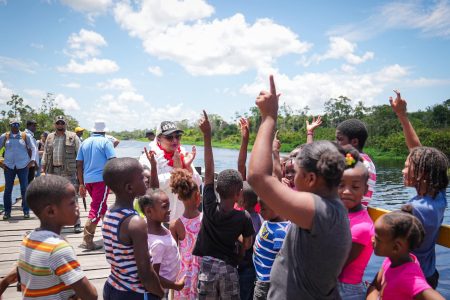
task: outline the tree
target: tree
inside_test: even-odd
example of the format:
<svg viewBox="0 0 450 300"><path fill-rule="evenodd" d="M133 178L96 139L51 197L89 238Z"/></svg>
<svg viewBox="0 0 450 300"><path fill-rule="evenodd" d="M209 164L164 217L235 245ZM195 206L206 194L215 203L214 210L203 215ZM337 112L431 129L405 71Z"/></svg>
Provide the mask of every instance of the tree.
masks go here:
<svg viewBox="0 0 450 300"><path fill-rule="evenodd" d="M331 127L336 127L340 123L345 120L351 118L353 110L351 104L351 99L344 96L340 96L337 98L331 98L325 102L325 113L327 114L328 118L327 118L330 123Z"/></svg>

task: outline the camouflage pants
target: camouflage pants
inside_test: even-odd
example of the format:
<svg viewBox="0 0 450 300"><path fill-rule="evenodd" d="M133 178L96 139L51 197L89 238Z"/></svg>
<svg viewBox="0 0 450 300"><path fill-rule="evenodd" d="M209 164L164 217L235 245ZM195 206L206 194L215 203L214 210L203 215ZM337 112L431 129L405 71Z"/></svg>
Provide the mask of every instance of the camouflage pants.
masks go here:
<svg viewBox="0 0 450 300"><path fill-rule="evenodd" d="M223 261L212 257L202 257L201 261L199 277L198 278L198 293L199 299L206 300L221 299L225 300L228 299L233 300L240 299L239 278L237 268L227 264Z"/></svg>

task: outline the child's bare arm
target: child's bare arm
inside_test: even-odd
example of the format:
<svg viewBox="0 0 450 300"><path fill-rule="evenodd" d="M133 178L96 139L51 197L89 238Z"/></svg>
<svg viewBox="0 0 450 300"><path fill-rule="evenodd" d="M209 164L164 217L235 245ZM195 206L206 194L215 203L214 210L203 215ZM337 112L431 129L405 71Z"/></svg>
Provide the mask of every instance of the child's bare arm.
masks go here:
<svg viewBox="0 0 450 300"><path fill-rule="evenodd" d="M154 151L150 151L150 153L145 146L144 149L144 150L148 160L149 160L151 168L150 173L151 173L150 180L150 188L156 189L154 188L159 188L159 183L157 169L157 164L155 156L156 155Z"/></svg>
<svg viewBox="0 0 450 300"><path fill-rule="evenodd" d="M17 267L15 263L13 267L10 271L0 282L0 299L1 297L1 296L8 287L11 284L16 283L18 279L17 272Z"/></svg>
<svg viewBox="0 0 450 300"><path fill-rule="evenodd" d="M283 177L281 164L280 157L280 152L281 144L278 138L278 131L276 131L273 141L272 146L273 166L273 168L272 175L276 178L281 181L282 177Z"/></svg>
<svg viewBox="0 0 450 300"><path fill-rule="evenodd" d="M372 282L368 288L367 290L366 297L367 300L378 300L381 288L381 285L382 269L380 268L379 272L376 274Z"/></svg>
<svg viewBox="0 0 450 300"><path fill-rule="evenodd" d="M316 120L313 116L313 119L311 123L311 125L308 120L306 120L307 138L307 142L308 144L313 142L314 138L314 130L322 124L321 116L319 115Z"/></svg>
<svg viewBox="0 0 450 300"><path fill-rule="evenodd" d="M162 287L167 289L171 289L179 291L183 289L185 284L185 276L184 276L178 281L171 281L159 275L160 265L161 264L154 264L153 267L155 271L158 275Z"/></svg>
<svg viewBox="0 0 450 300"><path fill-rule="evenodd" d="M407 102L401 98L400 92L396 90L393 91L397 94L395 101L391 96L389 99L390 104L393 110L396 114L402 126L405 137L406 144L409 150L422 145L421 144L419 138L416 133L413 127L408 118L407 113Z"/></svg>
<svg viewBox="0 0 450 300"><path fill-rule="evenodd" d="M241 118L239 122L241 134L241 142L238 159L238 170L241 174L243 178L244 182L246 179L246 166L247 154L249 139L249 129L250 127L249 120L244 118Z"/></svg>
<svg viewBox="0 0 450 300"><path fill-rule="evenodd" d="M414 297L414 300L443 300L445 299L440 293L435 290L431 288L428 289L420 293Z"/></svg>
<svg viewBox="0 0 450 300"><path fill-rule="evenodd" d="M139 279L147 291L161 297L163 296L164 292L161 287L159 279L150 262L150 258L147 240L147 225L144 219L138 216L134 216L128 219L130 220L125 220L122 226L124 227L124 235L128 235L133 245Z"/></svg>
<svg viewBox="0 0 450 300"><path fill-rule="evenodd" d="M253 243L253 236L249 236L247 237L243 237L243 241L242 244L244 249L247 250L251 248Z"/></svg>
<svg viewBox="0 0 450 300"><path fill-rule="evenodd" d="M74 290L77 297L84 300L93 300L98 299L98 296L96 288L91 284L87 278L88 277L85 277L71 285L71 288Z"/></svg>
<svg viewBox="0 0 450 300"><path fill-rule="evenodd" d="M364 249L365 246L361 244L353 242L352 245L349 255L345 263L344 267L346 266L355 260L361 254Z"/></svg>
<svg viewBox="0 0 450 300"><path fill-rule="evenodd" d="M204 183L205 185L214 183L214 164L212 148L211 141L211 126L206 111L203 110L203 116L199 124L200 130L202 131L204 139L204 152L205 174L205 178Z"/></svg>

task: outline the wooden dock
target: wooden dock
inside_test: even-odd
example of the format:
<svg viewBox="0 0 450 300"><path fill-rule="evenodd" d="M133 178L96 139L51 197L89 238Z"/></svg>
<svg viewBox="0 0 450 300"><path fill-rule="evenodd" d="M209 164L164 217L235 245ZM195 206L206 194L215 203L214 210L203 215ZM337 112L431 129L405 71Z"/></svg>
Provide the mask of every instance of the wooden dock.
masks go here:
<svg viewBox="0 0 450 300"><path fill-rule="evenodd" d="M39 227L39 219L31 212L31 219L24 220L20 201L13 206L11 219L4 221L0 221L0 277L2 278L11 270L19 255L19 250L21 242L25 233ZM63 229L62 234L74 248L79 262L83 270L90 281L96 288L100 299L102 299L103 286L110 273L110 268L106 260L103 248L97 251L87 251L79 247L82 241L83 233L75 234L72 227L67 227ZM3 295L3 299L13 300L14 299L22 299L21 293L16 291L16 286L14 285L8 288ZM80 212L81 222L83 226L86 221L91 199L86 197L88 211L84 211L82 200L79 199ZM98 225L94 240L98 241L101 240L101 233L100 228ZM108 206L114 202L115 195L111 193L108 198Z"/></svg>

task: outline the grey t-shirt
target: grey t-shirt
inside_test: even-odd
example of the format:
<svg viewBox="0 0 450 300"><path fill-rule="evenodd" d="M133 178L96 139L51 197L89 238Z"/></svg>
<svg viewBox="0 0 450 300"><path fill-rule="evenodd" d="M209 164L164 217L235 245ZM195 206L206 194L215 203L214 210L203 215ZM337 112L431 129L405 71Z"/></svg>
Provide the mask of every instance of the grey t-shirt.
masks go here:
<svg viewBox="0 0 450 300"><path fill-rule="evenodd" d="M285 299L340 299L337 287L337 279L348 256L352 242L347 211L339 199L328 200L315 195L315 213L311 230L305 230L292 223L283 245L275 260L271 273L271 283L268 298L276 300Z"/></svg>

